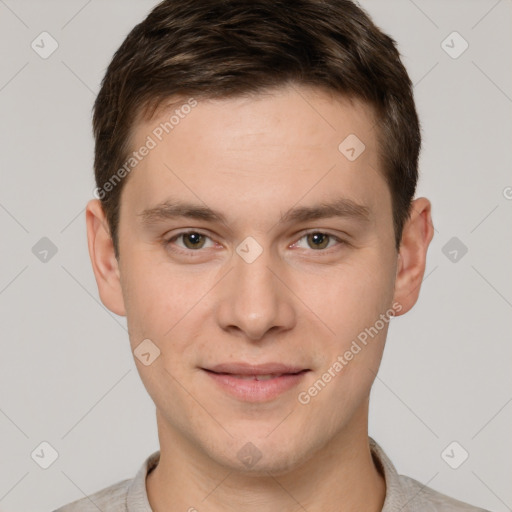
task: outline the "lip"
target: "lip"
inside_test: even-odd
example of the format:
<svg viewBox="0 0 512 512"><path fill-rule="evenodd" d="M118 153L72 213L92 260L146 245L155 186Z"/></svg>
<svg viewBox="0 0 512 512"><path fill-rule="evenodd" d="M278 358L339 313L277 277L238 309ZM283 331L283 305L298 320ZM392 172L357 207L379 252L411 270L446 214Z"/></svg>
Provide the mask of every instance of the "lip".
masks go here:
<svg viewBox="0 0 512 512"><path fill-rule="evenodd" d="M219 364L209 368L204 369L217 373L221 373L239 375L256 375L279 374L292 374L300 372L306 369L305 367L287 365L276 362L271 362L255 365L243 362L238 362L234 363L229 363Z"/></svg>
<svg viewBox="0 0 512 512"><path fill-rule="evenodd" d="M258 365L252 365L245 363L228 363L214 366L210 369L203 368L207 377L215 382L222 391L239 400L247 402L258 403L271 401L299 384L310 370L294 366L285 365L278 363L269 363ZM256 375L280 374L270 379L258 381ZM254 376L254 379L248 379L249 376ZM245 380L239 376L246 376Z"/></svg>

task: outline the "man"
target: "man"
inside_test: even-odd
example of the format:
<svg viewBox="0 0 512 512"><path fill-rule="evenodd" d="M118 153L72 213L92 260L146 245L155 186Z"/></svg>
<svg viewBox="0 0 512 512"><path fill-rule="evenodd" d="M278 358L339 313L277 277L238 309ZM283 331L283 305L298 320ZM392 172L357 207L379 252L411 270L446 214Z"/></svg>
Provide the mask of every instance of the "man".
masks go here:
<svg viewBox="0 0 512 512"><path fill-rule="evenodd" d="M148 457L134 479L122 481L58 511L287 511L481 511L441 494L408 477L399 476L382 449L368 434L369 393L380 364L390 320L410 310L417 301L433 232L430 202L425 198L414 199L421 137L410 81L392 39L381 32L361 9L348 0L251 1L231 0L165 0L127 36L109 66L94 109L96 199L89 202L86 214L89 250L101 300L113 312L127 317L130 341L140 376L156 407L160 450Z"/></svg>

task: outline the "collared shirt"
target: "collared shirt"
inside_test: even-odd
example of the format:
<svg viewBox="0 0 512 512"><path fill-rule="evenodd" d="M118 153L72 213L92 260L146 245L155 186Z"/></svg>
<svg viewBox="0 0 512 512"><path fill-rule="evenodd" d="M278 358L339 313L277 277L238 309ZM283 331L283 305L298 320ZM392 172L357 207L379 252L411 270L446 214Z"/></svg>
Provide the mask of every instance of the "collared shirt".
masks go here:
<svg viewBox="0 0 512 512"><path fill-rule="evenodd" d="M391 462L380 446L370 436L369 441L373 459L378 469L384 477L386 485L386 494L382 512L489 512L483 509L478 508L454 499L436 491L407 476L399 475ZM54 512L108 512L152 512L148 499L146 488L146 476L158 463L161 451L156 451L146 459L133 479L126 479L91 495L62 507Z"/></svg>

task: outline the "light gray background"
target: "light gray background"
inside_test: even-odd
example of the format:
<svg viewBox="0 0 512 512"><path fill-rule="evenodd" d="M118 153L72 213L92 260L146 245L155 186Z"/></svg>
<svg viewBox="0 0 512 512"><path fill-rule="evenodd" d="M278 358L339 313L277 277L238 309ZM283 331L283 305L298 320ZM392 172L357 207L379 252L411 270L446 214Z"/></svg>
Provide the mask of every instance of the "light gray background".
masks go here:
<svg viewBox="0 0 512 512"><path fill-rule="evenodd" d="M153 1L42 1L0 0L1 67L0 72L0 173L0 225L2 237L0 275L1 350L0 369L0 511L46 511L134 475L144 459L158 447L154 408L139 378L129 348L125 319L109 313L99 300L86 246L84 207L94 188L92 165L91 107L108 62L130 29L157 3ZM396 39L414 84L424 139L418 195L431 198L436 232L428 254L428 262L420 300L412 311L392 322L382 366L373 390L369 433L385 448L399 471L452 496L495 511L512 510L512 415L511 338L512 279L510 226L512 203L511 149L512 135L512 1L368 0L361 3L379 25ZM469 452L469 458L456 470L448 466L440 454L454 440ZM45 440L59 452L59 458L47 469L39 468L30 455ZM60 46L48 59L42 59L30 45L43 30L49 32ZM449 56L440 44L455 30L470 44L456 60ZM59 248L57 254L44 264L31 251L42 237L47 237ZM454 263L443 254L442 247L454 236L468 247L467 254Z"/></svg>

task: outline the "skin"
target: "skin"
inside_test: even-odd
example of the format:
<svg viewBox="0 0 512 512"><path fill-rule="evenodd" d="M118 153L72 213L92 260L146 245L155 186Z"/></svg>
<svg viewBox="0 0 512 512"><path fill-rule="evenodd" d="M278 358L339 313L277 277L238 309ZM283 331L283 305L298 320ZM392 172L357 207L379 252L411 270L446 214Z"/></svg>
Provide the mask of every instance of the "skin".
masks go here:
<svg viewBox="0 0 512 512"><path fill-rule="evenodd" d="M86 213L89 250L101 300L114 313L127 316L132 351L147 337L160 349L160 356L147 366L134 358L144 385L155 403L161 452L160 462L146 482L150 504L155 512L190 509L214 511L298 511L381 511L385 495L385 482L372 461L368 441L368 406L370 390L379 367L389 323L306 405L299 403L297 394L311 387L349 347L358 334L373 325L394 303L400 305L396 317L409 311L417 300L424 272L427 250L433 235L430 202L425 198L415 198L412 214L405 226L399 253L395 250L390 192L381 174L372 108L363 103L329 95L320 90L294 85L251 97L201 101L132 171L122 193L119 230L120 261L116 260L105 216L97 199L88 202ZM225 394L201 368L235 360L254 364L275 361L310 369L299 386L265 403L248 403ZM281 215L294 206L309 206L342 196L369 208L369 222L334 217L280 225ZM170 197L205 205L226 215L226 224L183 217L144 227L139 213ZM133 148L139 147L157 124L170 116L161 110L152 121L138 121L133 130ZM353 132L367 147L355 161L350 161L337 149L340 143ZM237 246L249 235L263 248L260 256L249 264L236 253ZM250 441L263 457L248 469L236 455ZM167 246L162 242L191 227L207 237L203 240L180 237ZM319 249L306 233L325 232L346 242L330 238Z"/></svg>

